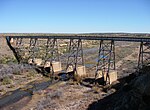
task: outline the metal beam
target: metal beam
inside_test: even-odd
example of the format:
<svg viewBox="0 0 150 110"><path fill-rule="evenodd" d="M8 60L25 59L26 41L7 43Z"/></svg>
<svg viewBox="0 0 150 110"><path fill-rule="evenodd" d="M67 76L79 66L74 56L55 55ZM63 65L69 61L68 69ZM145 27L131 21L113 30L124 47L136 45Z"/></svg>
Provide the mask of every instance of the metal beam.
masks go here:
<svg viewBox="0 0 150 110"><path fill-rule="evenodd" d="M134 36L136 37L130 36L125 36L127 37L123 36L116 37L108 36L94 35L64 35L66 36L62 35L59 35L55 36L10 36L8 37L15 38L34 38L47 39L49 38L54 39L52 38L61 39L74 39L89 40L106 40L121 41L136 42L150 42L150 37L143 37L139 36L141 37L137 36L139 37Z"/></svg>
<svg viewBox="0 0 150 110"><path fill-rule="evenodd" d="M77 39L70 39L69 50L69 54L66 68L66 72L70 67L72 70L72 71L76 71L77 67L77 66L82 65L84 65L83 54L82 44L82 40L81 39L75 40Z"/></svg>
<svg viewBox="0 0 150 110"><path fill-rule="evenodd" d="M32 63L35 57L36 57L35 52L36 54L35 50L36 44L38 39L36 38L32 38L30 39L29 52L29 56L28 60L31 59L32 59Z"/></svg>
<svg viewBox="0 0 150 110"><path fill-rule="evenodd" d="M138 63L138 67L139 69L143 67L143 65L146 65L150 63L150 43L146 42L141 42L140 47L139 56Z"/></svg>
<svg viewBox="0 0 150 110"><path fill-rule="evenodd" d="M100 73L98 72L102 72L102 77L104 78L105 76L106 83L109 83L109 74L110 70L115 70L115 47L113 39L112 41L105 41L101 40L100 43L98 58L97 64L96 67L95 79L96 79L98 74Z"/></svg>
<svg viewBox="0 0 150 110"><path fill-rule="evenodd" d="M59 61L60 59L59 60L58 46L57 39L47 39L46 52L45 61L48 61L49 59L50 62L55 61Z"/></svg>

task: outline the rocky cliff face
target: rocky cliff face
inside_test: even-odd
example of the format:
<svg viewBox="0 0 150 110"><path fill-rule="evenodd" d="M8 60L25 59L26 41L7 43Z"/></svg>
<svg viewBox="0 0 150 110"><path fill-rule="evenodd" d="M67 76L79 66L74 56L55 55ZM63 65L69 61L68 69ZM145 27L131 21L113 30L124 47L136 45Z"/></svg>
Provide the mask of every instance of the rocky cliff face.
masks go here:
<svg viewBox="0 0 150 110"><path fill-rule="evenodd" d="M133 80L127 85L128 90L126 91L125 92L123 96L119 98L120 99L116 102L114 107L112 108L115 110L150 110L150 67L147 67L143 68L143 69L140 75L140 76L137 77Z"/></svg>
<svg viewBox="0 0 150 110"><path fill-rule="evenodd" d="M89 106L88 110L150 110L150 66L146 66L148 67L144 67L140 72L139 75L135 77L135 74L134 77L128 77L126 81L126 82L122 88L115 93L98 101L93 103L90 105Z"/></svg>

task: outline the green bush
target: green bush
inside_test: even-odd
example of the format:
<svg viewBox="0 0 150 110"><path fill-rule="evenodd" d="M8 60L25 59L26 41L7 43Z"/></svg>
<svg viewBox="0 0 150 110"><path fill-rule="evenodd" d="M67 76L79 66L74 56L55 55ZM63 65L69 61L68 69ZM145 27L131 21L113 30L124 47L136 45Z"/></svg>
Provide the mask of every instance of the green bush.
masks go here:
<svg viewBox="0 0 150 110"><path fill-rule="evenodd" d="M27 77L35 77L37 73L35 70L33 70L29 71L29 73L27 75Z"/></svg>
<svg viewBox="0 0 150 110"><path fill-rule="evenodd" d="M6 64L10 62L17 63L17 62L16 58L7 56L0 59L0 61L1 64Z"/></svg>
<svg viewBox="0 0 150 110"><path fill-rule="evenodd" d="M4 77L2 80L2 84L5 85L13 83L12 82L12 80L8 77Z"/></svg>

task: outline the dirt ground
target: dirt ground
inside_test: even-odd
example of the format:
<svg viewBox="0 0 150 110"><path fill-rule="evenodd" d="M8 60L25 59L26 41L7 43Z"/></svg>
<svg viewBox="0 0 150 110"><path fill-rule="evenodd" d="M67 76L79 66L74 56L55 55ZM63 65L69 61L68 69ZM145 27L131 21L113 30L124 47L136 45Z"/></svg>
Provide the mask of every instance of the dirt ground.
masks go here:
<svg viewBox="0 0 150 110"><path fill-rule="evenodd" d="M67 81L63 81L55 82L52 83L50 79L45 77L40 74L36 73L36 75L30 74L31 71L23 71L25 72L18 74L14 74L14 72L12 72L13 79L12 77L12 79L13 83L8 84L4 85L0 85L1 90L0 101L0 109L3 110L84 110L89 109L89 105L96 101L97 101L109 96L114 93L118 90L118 88L121 88L121 84L119 85L120 81L116 81L112 86L112 87L106 87L98 85L92 87L87 85L77 83L71 80ZM139 44L137 43L120 42L116 42L116 65L118 73L118 78L122 78L127 76L136 71L138 57L139 47L138 49ZM94 74L95 69L96 68L92 66L95 64L95 60L97 56L97 47L92 48L94 49L90 49L84 50L84 54L85 54L89 55L84 59L86 64L90 64L89 68L87 68L87 73L90 74ZM4 44L1 43L0 50L0 58L2 59L6 56L13 57L12 53L4 42ZM3 68L10 68L21 67L16 64L15 63L12 67L11 64L0 64L4 66L0 69L6 70ZM117 88L113 86L114 85L115 85L118 84ZM14 67L15 64L16 66ZM24 70L24 66L23 69Z"/></svg>

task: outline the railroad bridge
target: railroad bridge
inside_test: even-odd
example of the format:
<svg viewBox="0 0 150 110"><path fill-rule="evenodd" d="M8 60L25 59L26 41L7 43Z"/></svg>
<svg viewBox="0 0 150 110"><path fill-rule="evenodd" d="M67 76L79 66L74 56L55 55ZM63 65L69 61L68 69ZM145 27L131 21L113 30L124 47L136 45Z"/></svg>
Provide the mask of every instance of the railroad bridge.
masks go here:
<svg viewBox="0 0 150 110"><path fill-rule="evenodd" d="M58 43L67 38L68 42L66 42L67 52L67 61L65 71L72 71L79 74L83 73L84 75L85 71L84 56L83 57L82 41L85 40L95 40L99 41L98 59L97 62L95 73L95 79L100 72L104 78L105 76L105 81L106 83L110 83L114 80L116 80L116 78L112 79L110 75L117 74L114 72L111 73L111 71L115 71L116 67L115 66L115 42L117 41L136 42L140 42L139 54L138 59L138 68L140 68L144 65L149 63L150 55L150 37L140 36L117 36L117 37L109 35L108 36L98 35L51 35L49 36L7 36L6 39L7 43L13 52L15 56L19 63L26 62L27 63L33 64L36 62L35 58L40 58L42 59L37 62L41 62L40 65L43 65L46 69L47 65L50 69L50 72L54 74L54 72L62 71L61 70L61 63L59 50ZM38 63L37 66L39 66Z"/></svg>

